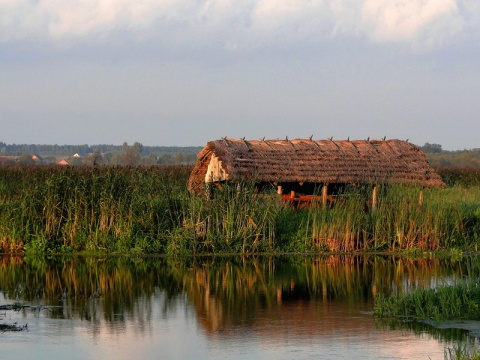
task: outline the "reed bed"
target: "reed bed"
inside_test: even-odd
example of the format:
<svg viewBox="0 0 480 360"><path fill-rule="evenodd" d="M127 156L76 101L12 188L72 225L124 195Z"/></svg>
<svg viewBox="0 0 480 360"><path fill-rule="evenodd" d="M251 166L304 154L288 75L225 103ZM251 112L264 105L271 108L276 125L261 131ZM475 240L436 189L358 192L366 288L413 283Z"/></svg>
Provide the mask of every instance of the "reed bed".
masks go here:
<svg viewBox="0 0 480 360"><path fill-rule="evenodd" d="M166 233L180 222L178 195L185 193L185 183L189 173L190 167L78 167L28 167L14 166L1 168L0 195L2 210L0 214L0 238L3 250L12 252L23 249L41 252L47 251L62 252L74 250L82 250L135 251L143 253L162 252Z"/></svg>
<svg viewBox="0 0 480 360"><path fill-rule="evenodd" d="M480 187L471 188L457 187L445 189L423 189L396 185L380 187L378 201L375 210L368 206L368 200L372 190L368 187L347 187L338 195L334 205L330 207L315 206L309 212L305 235L311 237L311 246L316 249L333 252L370 251L403 251L411 249L428 250L436 250L456 247L461 248L476 247L480 234ZM423 192L423 202L419 204L419 193Z"/></svg>
<svg viewBox="0 0 480 360"><path fill-rule="evenodd" d="M480 351L477 344L473 341L465 341L467 342L460 343L452 347L446 348L444 351L444 359L449 360L480 360Z"/></svg>
<svg viewBox="0 0 480 360"><path fill-rule="evenodd" d="M239 184L232 187L225 183L221 190L216 192L215 196L208 199L194 196L187 196L187 200L183 202L182 214L183 218L183 226L178 236L172 239L170 252L177 252L181 247L189 249L194 253L201 252L224 252L247 253L271 250L275 247L275 219L281 208L279 201L273 196L266 194L259 195L255 193L255 184ZM189 243L181 246L185 242Z"/></svg>
<svg viewBox="0 0 480 360"><path fill-rule="evenodd" d="M194 196L185 189L192 166L116 167L4 166L0 169L0 247L3 252L20 252L24 251L60 253L76 251L145 254L247 253L279 251L300 252L338 252L393 251L453 249L476 250L480 235L480 186L454 186L444 189L421 189L413 187L393 186L379 188L377 207L373 209L368 202L372 189L367 186L348 186L338 191L333 206L314 204L308 209L295 209L282 205L275 193L267 191L258 194L254 184L223 185L223 189L215 189L214 196ZM423 203L419 204L419 193L423 191Z"/></svg>
<svg viewBox="0 0 480 360"><path fill-rule="evenodd" d="M439 174L444 182L449 186L461 186L465 187L478 186L480 183L480 172L478 167L440 167L435 167L435 171Z"/></svg>
<svg viewBox="0 0 480 360"><path fill-rule="evenodd" d="M449 286L442 286L432 289L417 289L410 293L400 296L393 294L389 296L385 296L381 294L376 298L374 312L376 316L386 318L399 317L404 319L417 320L424 320L431 319L436 321L451 320L479 320L480 316L478 309L480 305L480 284L477 282L463 282Z"/></svg>

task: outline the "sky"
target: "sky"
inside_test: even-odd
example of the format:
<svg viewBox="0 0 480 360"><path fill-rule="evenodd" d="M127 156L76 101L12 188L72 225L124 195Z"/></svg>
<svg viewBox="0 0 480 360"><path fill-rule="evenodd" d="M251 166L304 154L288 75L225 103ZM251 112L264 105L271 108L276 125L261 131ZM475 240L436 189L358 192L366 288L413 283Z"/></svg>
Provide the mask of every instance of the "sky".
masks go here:
<svg viewBox="0 0 480 360"><path fill-rule="evenodd" d="M437 143L447 150L480 148L480 0L66 0L0 0L0 141L10 144L117 144L138 142L150 146L203 146L209 141L224 137L256 139L294 138L335 139L407 139L414 144Z"/></svg>

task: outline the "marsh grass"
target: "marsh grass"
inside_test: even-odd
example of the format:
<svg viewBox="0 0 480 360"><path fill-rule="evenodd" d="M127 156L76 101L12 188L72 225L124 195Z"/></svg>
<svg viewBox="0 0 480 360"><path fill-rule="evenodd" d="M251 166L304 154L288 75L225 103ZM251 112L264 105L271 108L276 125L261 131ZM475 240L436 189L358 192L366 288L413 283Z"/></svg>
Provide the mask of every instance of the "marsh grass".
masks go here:
<svg viewBox="0 0 480 360"><path fill-rule="evenodd" d="M454 345L453 347L449 347L444 350L444 359L449 360L480 360L480 351L477 344L468 342L465 342Z"/></svg>
<svg viewBox="0 0 480 360"><path fill-rule="evenodd" d="M456 186L445 189L423 189L423 203L419 204L420 188L399 186L379 187L376 210L370 206L371 186L345 186L336 193L333 205L314 204L308 209L295 209L283 205L273 190L257 193L254 183L225 184L210 197L198 197L189 193L186 186L191 166L119 167L1 166L0 171L0 243L2 252L17 252L21 251L65 253L76 251L145 254L249 253L278 251L301 252L338 252L343 253L369 251L430 251L455 248L466 250L476 250L480 235L480 186Z"/></svg>
<svg viewBox="0 0 480 360"><path fill-rule="evenodd" d="M0 216L0 236L4 251L23 248L34 252L80 250L95 251L99 250L124 251L140 246L142 252L162 252L161 238L178 223L178 207L174 201L179 193L186 192L184 185L190 169L186 167L159 167L125 168L103 167L98 168L76 167L69 168L57 167L2 167L0 194L2 209Z"/></svg>
<svg viewBox="0 0 480 360"><path fill-rule="evenodd" d="M460 282L454 285L446 285L431 289L417 289L407 294L401 295L393 294L386 296L381 294L376 298L374 312L376 316L384 318L397 317L413 320L425 320L429 319L437 321L450 320L480 320L480 285L477 280L469 282Z"/></svg>
<svg viewBox="0 0 480 360"><path fill-rule="evenodd" d="M480 188L421 189L413 187L397 186L384 186L379 188L376 209L372 209L368 204L371 188L346 187L338 196L333 206L328 207L314 206L308 216L308 227L311 231L312 246L317 249L336 252L365 251L402 251L410 249L433 250L455 246L464 247L477 242L480 232ZM419 203L420 190L424 193L423 203Z"/></svg>
<svg viewBox="0 0 480 360"><path fill-rule="evenodd" d="M191 247L193 252L228 252L245 253L271 250L275 245L275 219L281 208L277 198L267 193L257 195L254 184L241 184L233 186L224 184L221 190L217 191L211 199L199 198L193 195L188 195L183 203L183 228L182 239L186 237L192 242ZM177 246L173 241L170 245Z"/></svg>

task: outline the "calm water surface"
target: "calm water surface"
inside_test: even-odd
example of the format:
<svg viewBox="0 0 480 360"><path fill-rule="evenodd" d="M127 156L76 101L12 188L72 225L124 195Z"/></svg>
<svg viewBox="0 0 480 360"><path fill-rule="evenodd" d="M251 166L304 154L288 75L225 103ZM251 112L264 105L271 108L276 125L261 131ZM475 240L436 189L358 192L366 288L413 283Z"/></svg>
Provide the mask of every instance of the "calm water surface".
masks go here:
<svg viewBox="0 0 480 360"><path fill-rule="evenodd" d="M292 257L224 258L189 258L177 260L160 258L102 258L51 259L0 257L0 305L21 302L25 307L20 311L0 310L0 324L28 325L28 331L0 333L0 358L19 359L247 359L443 359L445 349L472 338L467 332L459 330L437 330L425 325L397 325L378 322L371 313L376 294L409 291L417 287L431 287L469 276L479 276L477 258L408 260L404 258L336 256L320 257Z"/></svg>

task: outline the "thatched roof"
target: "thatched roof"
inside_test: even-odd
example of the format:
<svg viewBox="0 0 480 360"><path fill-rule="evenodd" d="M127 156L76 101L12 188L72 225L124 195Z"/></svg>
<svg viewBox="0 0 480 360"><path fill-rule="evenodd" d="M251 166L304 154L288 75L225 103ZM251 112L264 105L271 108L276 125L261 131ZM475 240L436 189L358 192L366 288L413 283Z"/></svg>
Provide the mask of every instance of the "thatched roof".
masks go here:
<svg viewBox="0 0 480 360"><path fill-rule="evenodd" d="M289 182L308 183L345 183L358 184L389 183L435 187L445 187L444 183L429 165L424 153L416 146L406 141L398 140L360 140L350 141L298 139L292 140L251 140L223 138L224 139L209 142L198 155L197 161L189 180L189 188L195 192L201 192L205 182L228 180L234 181L253 180L260 182L272 182L285 183Z"/></svg>

